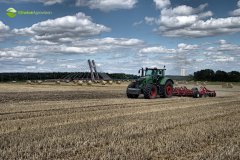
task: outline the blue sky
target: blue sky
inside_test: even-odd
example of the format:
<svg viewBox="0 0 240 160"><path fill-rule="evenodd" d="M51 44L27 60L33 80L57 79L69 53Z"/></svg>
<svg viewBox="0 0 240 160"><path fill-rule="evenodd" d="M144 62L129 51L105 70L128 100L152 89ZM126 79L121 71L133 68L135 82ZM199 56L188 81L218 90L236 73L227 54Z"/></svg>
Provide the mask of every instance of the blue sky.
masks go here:
<svg viewBox="0 0 240 160"><path fill-rule="evenodd" d="M185 68L190 75L197 70L209 68L215 70L235 71L240 71L240 1L236 0L227 1L225 0L161 0L118 0L2 0L0 3L0 72L14 72L79 71L87 69L87 59L94 59L101 70L112 73L119 72L137 74L137 70L141 67L162 67L166 64L167 74L180 74L181 68ZM52 15L18 15L14 18L9 18L6 14L6 10L11 7L19 11L51 11Z"/></svg>

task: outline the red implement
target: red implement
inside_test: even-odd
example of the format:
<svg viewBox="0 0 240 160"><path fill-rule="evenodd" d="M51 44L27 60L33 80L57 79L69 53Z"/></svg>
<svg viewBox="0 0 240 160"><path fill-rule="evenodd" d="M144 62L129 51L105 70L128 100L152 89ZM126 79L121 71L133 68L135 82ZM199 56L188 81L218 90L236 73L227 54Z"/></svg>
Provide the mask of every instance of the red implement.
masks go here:
<svg viewBox="0 0 240 160"><path fill-rule="evenodd" d="M214 91L209 90L205 87L201 86L200 89L199 93L201 93L199 94L205 97L216 97L216 92Z"/></svg>
<svg viewBox="0 0 240 160"><path fill-rule="evenodd" d="M181 87L175 87L173 90L173 95L176 96L185 96L197 98L205 96L203 97L216 97L216 92L214 91L209 90L205 87L201 86L199 91L198 88L195 88L189 89L185 86Z"/></svg>

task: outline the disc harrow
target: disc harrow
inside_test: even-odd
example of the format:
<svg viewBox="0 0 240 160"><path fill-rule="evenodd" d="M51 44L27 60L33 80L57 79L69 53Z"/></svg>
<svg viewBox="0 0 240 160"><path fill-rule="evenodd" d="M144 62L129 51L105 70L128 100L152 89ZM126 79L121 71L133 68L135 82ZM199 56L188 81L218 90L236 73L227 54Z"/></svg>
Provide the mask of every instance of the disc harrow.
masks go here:
<svg viewBox="0 0 240 160"><path fill-rule="evenodd" d="M197 87L190 89L189 89L185 86L181 86L183 87L175 87L173 90L173 95L176 96L191 97L195 98L208 97L216 97L216 92L212 90L210 90L203 86L200 87L200 89L196 88Z"/></svg>

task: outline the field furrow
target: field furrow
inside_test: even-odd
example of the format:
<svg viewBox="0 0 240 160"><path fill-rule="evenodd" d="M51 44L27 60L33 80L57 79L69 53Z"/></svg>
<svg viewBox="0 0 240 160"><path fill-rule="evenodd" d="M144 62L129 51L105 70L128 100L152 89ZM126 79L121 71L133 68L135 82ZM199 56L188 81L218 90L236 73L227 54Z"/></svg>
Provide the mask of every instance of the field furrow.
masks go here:
<svg viewBox="0 0 240 160"><path fill-rule="evenodd" d="M108 93L106 87L102 89L98 88L98 93L94 96L88 99L86 92L81 93L79 90L75 95L68 87L67 92L53 91L50 93L43 91L37 93L21 92L21 94L16 94L17 98L11 100L13 92L2 92L3 97L7 97L11 94L10 98L4 101L0 105L0 159L223 159L240 159L240 99L239 92L234 91L232 96L227 95L213 98L203 98L197 99L186 97L176 97L168 99L160 98L150 100L146 100L141 97L138 99L127 99L123 93L124 88L109 91ZM31 97L27 100L28 95L39 96L39 99ZM45 98L51 95L54 95L50 98ZM91 94L95 90L91 89ZM120 96L118 99L116 95Z"/></svg>

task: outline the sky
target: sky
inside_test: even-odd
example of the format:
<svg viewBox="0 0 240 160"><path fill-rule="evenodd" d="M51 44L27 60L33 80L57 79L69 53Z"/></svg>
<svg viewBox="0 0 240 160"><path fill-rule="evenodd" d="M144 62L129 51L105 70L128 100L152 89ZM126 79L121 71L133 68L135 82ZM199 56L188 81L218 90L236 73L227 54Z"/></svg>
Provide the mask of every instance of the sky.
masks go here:
<svg viewBox="0 0 240 160"><path fill-rule="evenodd" d="M87 69L87 59L94 59L100 71L112 73L124 73L137 74L138 69L142 67L156 67L161 68L165 65L167 70L167 74L174 75L179 75L181 69L186 69L188 74L193 74L193 72L203 69L208 69L230 71L240 71L240 0L0 0L0 72L49 72L82 71ZM6 15L7 8L13 8L17 11L23 11L48 12L51 14L25 15L17 14L15 18L11 18Z"/></svg>

